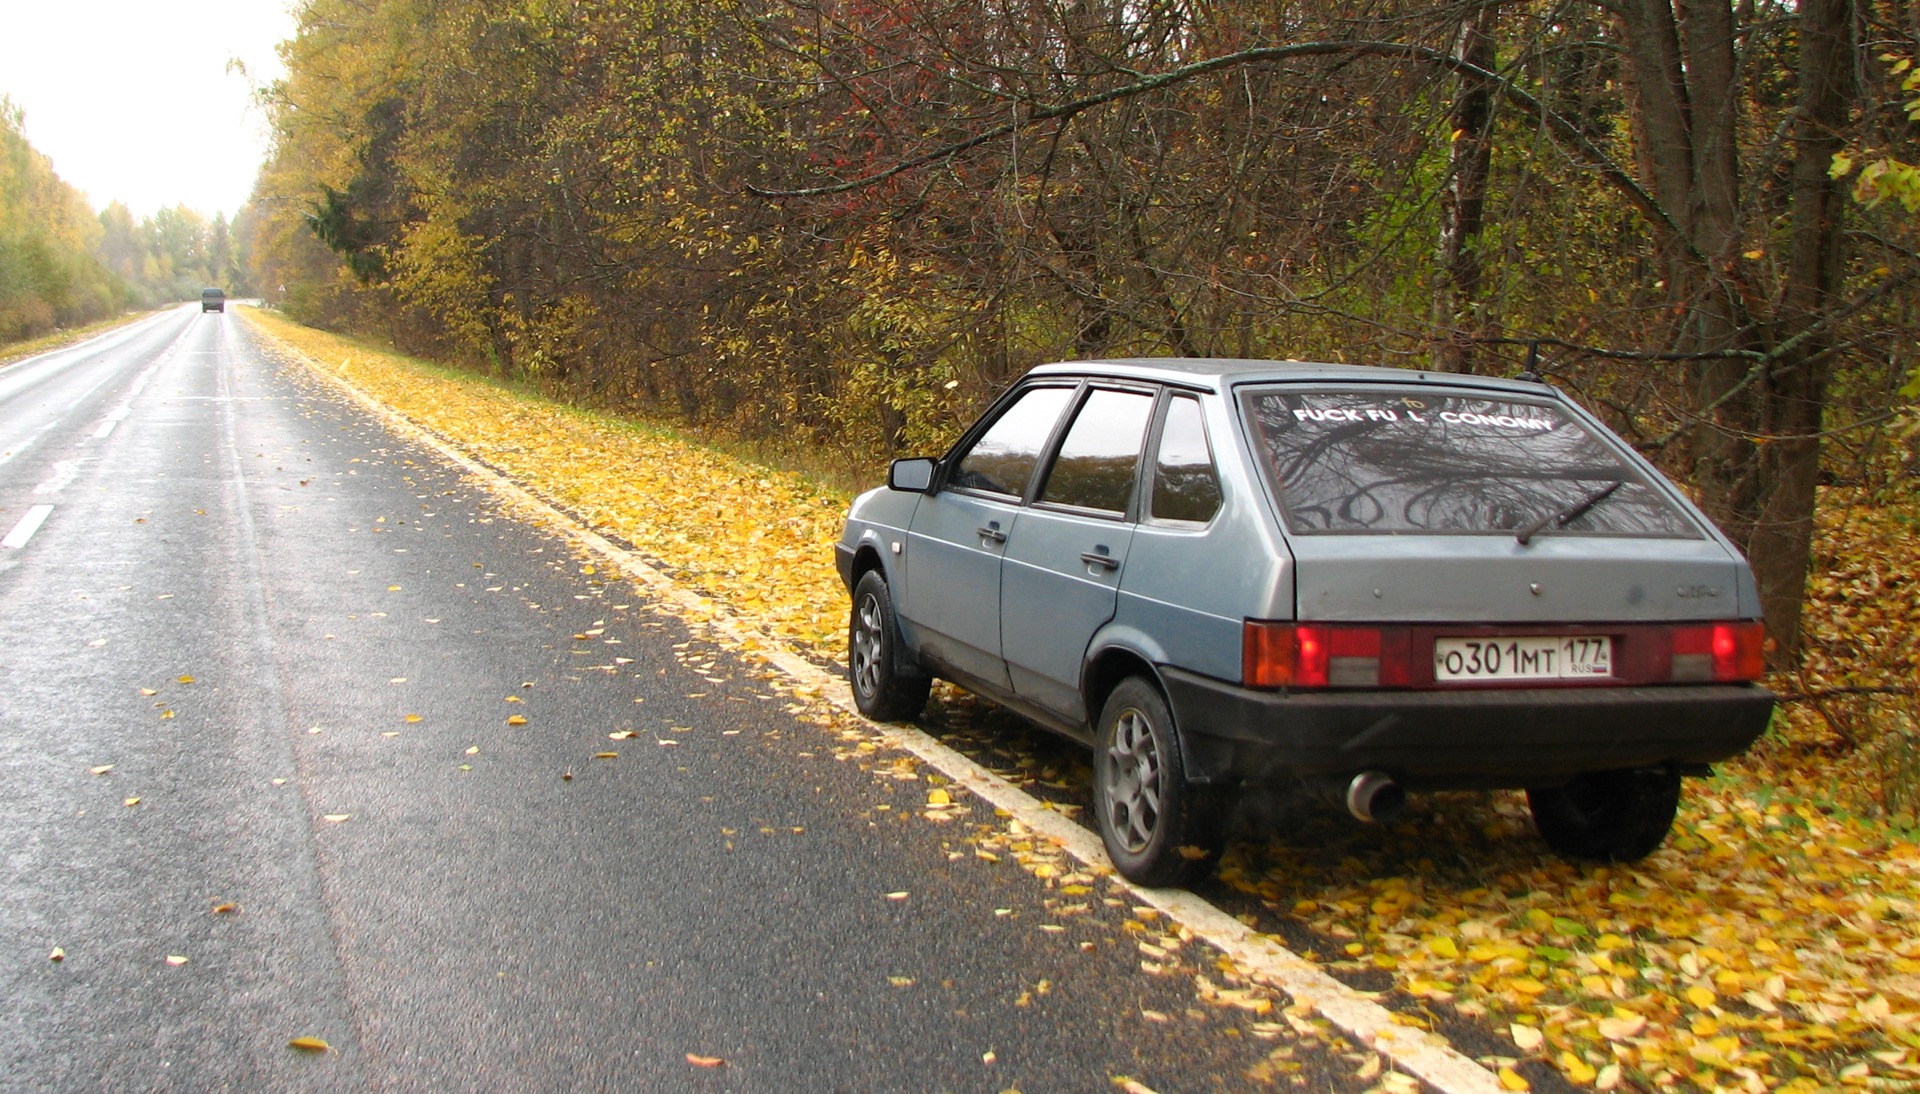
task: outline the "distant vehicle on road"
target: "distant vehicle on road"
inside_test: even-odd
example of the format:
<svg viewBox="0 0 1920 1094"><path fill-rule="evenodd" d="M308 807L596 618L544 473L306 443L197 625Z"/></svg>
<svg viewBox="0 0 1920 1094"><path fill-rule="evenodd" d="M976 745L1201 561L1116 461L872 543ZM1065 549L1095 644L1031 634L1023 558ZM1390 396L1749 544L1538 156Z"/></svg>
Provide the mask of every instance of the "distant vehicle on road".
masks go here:
<svg viewBox="0 0 1920 1094"><path fill-rule="evenodd" d="M224 312L225 294L222 288L216 287L203 288L201 298L202 312Z"/></svg>
<svg viewBox="0 0 1920 1094"><path fill-rule="evenodd" d="M853 502L836 557L850 596L850 678L859 709L877 720L914 718L937 675L1093 747L1095 815L1119 872L1148 885L1187 881L1219 854L1230 795L1244 786L1322 784L1362 821L1389 816L1411 790L1525 788L1540 835L1559 854L1606 861L1640 859L1666 839L1683 780L1745 749L1768 725L1775 697L1761 686L1764 635L1755 578L1737 549L1653 466L1558 390L1535 381L1298 362L1150 359L1041 366L1020 381L942 458L896 460L887 485Z"/></svg>

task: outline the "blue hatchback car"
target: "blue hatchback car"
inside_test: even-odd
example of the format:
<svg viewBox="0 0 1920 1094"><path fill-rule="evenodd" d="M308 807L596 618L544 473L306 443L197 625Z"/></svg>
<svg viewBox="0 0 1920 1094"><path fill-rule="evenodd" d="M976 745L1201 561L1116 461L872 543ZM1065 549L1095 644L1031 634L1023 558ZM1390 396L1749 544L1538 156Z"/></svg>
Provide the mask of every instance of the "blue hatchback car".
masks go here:
<svg viewBox="0 0 1920 1094"><path fill-rule="evenodd" d="M1185 882L1218 856L1231 795L1243 786L1308 783L1329 787L1363 820L1388 816L1411 790L1524 788L1544 840L1560 854L1603 860L1639 859L1666 839L1685 777L1743 750L1766 728L1775 699L1761 686L1763 635L1756 584L1741 554L1683 494L1589 413L1543 382L1287 361L1144 359L1045 365L1018 381L942 458L895 461L887 485L854 501L836 555L851 597L849 673L858 706L879 721L916 717L937 676L1093 747L1097 827L1118 870L1147 885Z"/></svg>

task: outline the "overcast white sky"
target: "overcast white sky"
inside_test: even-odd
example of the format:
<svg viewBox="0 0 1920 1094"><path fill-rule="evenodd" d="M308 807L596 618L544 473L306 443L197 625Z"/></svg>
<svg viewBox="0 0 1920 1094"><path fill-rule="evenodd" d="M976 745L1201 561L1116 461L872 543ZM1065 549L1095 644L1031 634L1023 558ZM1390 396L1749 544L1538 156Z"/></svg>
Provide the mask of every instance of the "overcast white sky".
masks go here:
<svg viewBox="0 0 1920 1094"><path fill-rule="evenodd" d="M282 73L274 46L294 31L288 0L214 0L210 2L167 3L150 0L0 0L0 91L24 111L26 136L66 182L85 192L96 210L118 199L138 218L180 203L211 217L219 211L231 218L249 194L266 146L265 116L252 104L250 78L226 71L230 57L243 61L253 82L272 80Z"/></svg>

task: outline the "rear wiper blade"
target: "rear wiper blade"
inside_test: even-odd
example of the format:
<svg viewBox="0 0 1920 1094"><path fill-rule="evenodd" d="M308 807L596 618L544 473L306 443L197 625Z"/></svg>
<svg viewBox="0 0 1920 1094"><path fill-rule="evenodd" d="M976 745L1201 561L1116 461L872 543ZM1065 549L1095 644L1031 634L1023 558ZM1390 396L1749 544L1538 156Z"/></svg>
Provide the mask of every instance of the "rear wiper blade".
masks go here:
<svg viewBox="0 0 1920 1094"><path fill-rule="evenodd" d="M1520 546L1527 546L1531 539L1550 525L1562 528L1582 516L1623 487L1627 480L1623 478L1614 480L1605 486L1594 491L1573 505L1549 513L1519 531L1515 537Z"/></svg>

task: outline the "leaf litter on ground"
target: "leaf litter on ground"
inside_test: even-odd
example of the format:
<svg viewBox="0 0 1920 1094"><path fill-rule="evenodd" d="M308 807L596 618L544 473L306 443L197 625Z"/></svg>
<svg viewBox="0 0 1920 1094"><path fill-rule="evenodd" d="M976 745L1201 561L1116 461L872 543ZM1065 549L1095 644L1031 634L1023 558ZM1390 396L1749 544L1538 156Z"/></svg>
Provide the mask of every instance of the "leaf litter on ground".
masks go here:
<svg viewBox="0 0 1920 1094"><path fill-rule="evenodd" d="M1518 1061L1542 1061L1573 1082L1601 1087L1796 1090L1920 1083L1920 851L1883 770L1857 748L1859 729L1816 700L1824 693L1910 694L1920 663L1920 581L1912 578L1914 497L1900 507L1831 490L1823 509L1806 626L1812 645L1800 675L1768 683L1795 696L1761 746L1708 780L1690 780L1672 840L1639 864L1605 867L1567 863L1544 851L1518 794L1432 795L1391 826L1362 828L1326 815L1304 815L1231 844L1219 881L1308 933L1311 954L1337 973L1388 976L1414 1024L1452 1014L1505 1032L1514 1054L1491 1059L1504 1086L1526 1089ZM664 429L597 416L415 363L260 313L253 322L302 353L312 367L361 391L649 558L767 635L824 661L843 659L845 595L830 560L849 496L707 448ZM1005 821L973 832L974 854L995 862L1009 856L1053 890L1063 907L1095 897L1097 877ZM873 728L825 712L848 746L835 752L888 778L917 780L916 763L860 747ZM1035 788L1072 785L1072 773L1017 769L1032 758L990 745L993 768ZM968 730L977 702L942 687L929 720ZM820 707L802 688L782 688L800 710ZM1179 935L1153 933L1148 943L1165 953ZM928 798L936 819L954 807Z"/></svg>

